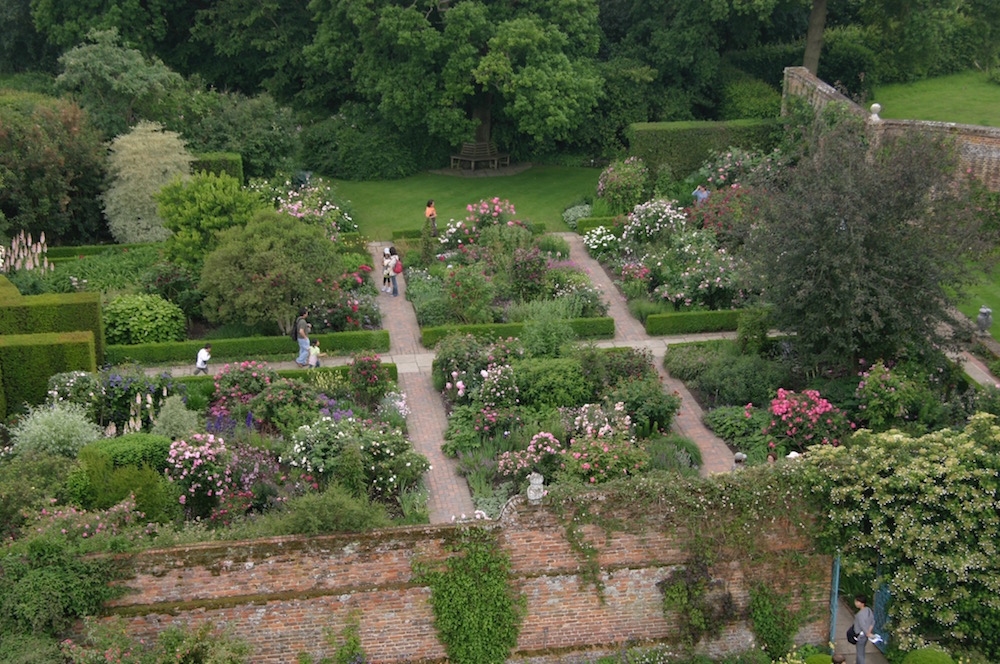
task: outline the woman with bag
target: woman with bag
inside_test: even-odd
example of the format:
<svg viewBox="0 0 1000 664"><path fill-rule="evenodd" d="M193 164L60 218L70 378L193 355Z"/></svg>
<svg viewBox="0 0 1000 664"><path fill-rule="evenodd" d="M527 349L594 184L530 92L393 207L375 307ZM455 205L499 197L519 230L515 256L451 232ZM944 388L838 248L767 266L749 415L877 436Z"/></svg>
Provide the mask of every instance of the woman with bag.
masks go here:
<svg viewBox="0 0 1000 664"><path fill-rule="evenodd" d="M873 636L875 624L875 620L873 610L867 606L867 598L863 595L856 595L854 601L857 612L852 626L848 633L848 640L851 641L852 631L856 638L856 664L865 664L865 648L868 642Z"/></svg>
<svg viewBox="0 0 1000 664"><path fill-rule="evenodd" d="M402 262L395 248L396 247L389 247L389 260L388 267L391 278L391 292L394 297L398 296L398 291L397 276L402 273Z"/></svg>

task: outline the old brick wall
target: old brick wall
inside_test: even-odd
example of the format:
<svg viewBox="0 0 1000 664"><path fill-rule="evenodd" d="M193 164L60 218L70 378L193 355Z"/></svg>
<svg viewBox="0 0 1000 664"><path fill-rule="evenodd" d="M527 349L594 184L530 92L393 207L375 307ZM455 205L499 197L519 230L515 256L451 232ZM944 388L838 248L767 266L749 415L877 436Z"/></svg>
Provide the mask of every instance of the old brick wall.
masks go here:
<svg viewBox="0 0 1000 664"><path fill-rule="evenodd" d="M870 130L896 135L909 131L918 131L933 135L950 137L955 140L959 153L961 168L970 173L991 190L1000 192L1000 128L931 121L872 119L869 112L802 67L789 67L784 70L784 95L802 97L817 109L835 101L843 103L853 112L868 117Z"/></svg>
<svg viewBox="0 0 1000 664"><path fill-rule="evenodd" d="M340 632L353 616L359 619L362 645L373 662L443 661L446 652L436 636L429 602L430 590L414 580L413 561L441 561L462 525L398 528L366 534L217 543L145 552L135 560L136 577L126 582L132 592L109 605L109 614L126 616L132 634L148 638L173 622L226 624L254 645L253 663L292 663L301 651L318 658L334 653L324 634ZM626 642L664 643L677 634L674 621L664 616L661 593L656 584L686 560L683 543L688 535L648 526L640 533L610 533L588 525L584 535L598 549L604 601L581 572L581 559L567 541L564 528L548 508L514 502L499 522L490 525L511 559L513 581L526 599L526 612L515 656L535 662L576 661ZM780 569L736 559L725 560L711 570L718 583L730 591L741 614L747 608L750 578L768 581L781 592L794 594L793 605L807 607L811 618L797 636L800 642L826 643L829 631L830 559L814 552L781 522L761 524L759 539L767 552L795 552L795 564ZM744 617L725 628L720 637L700 649L714 656L751 647L754 638Z"/></svg>

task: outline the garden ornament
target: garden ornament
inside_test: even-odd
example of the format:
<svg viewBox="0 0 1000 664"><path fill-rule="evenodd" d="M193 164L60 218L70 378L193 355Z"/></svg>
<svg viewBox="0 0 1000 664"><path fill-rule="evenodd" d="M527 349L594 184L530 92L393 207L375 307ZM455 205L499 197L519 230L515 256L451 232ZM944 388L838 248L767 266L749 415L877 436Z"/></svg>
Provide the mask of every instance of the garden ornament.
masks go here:
<svg viewBox="0 0 1000 664"><path fill-rule="evenodd" d="M527 476L529 483L527 490L527 496L530 504L536 505L540 503L545 494L544 483L543 485L544 479L542 475L536 472L533 472Z"/></svg>
<svg viewBox="0 0 1000 664"><path fill-rule="evenodd" d="M993 321L992 316L992 310L985 304L980 308L977 320L977 324L980 334L986 335L989 329L992 325Z"/></svg>
<svg viewBox="0 0 1000 664"><path fill-rule="evenodd" d="M877 103L873 103L870 108L869 122L877 122L881 121L879 114L882 110L882 106Z"/></svg>

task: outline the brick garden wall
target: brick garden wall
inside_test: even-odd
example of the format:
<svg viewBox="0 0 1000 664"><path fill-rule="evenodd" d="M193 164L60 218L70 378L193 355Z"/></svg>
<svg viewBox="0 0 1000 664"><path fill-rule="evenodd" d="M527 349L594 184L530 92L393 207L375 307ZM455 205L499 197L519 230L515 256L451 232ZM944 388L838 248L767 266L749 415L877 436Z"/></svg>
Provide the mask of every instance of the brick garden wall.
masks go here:
<svg viewBox="0 0 1000 664"><path fill-rule="evenodd" d="M136 559L136 576L126 583L133 591L109 605L109 613L126 616L132 635L148 637L174 622L228 624L235 633L254 644L254 663L289 663L302 651L318 658L335 652L323 636L327 632L339 633L354 615L359 619L362 645L373 662L442 661L446 652L436 636L427 587L415 581L411 563L443 560L461 525L398 528L360 535L273 539L208 544L145 552ZM663 643L677 636L676 623L663 615L662 594L656 584L686 561L684 532L665 537L653 516L641 533L606 533L596 527L583 531L599 552L604 601L581 573L581 559L569 545L564 528L549 509L520 502L510 505L500 522L490 525L512 562L512 580L527 601L515 658L539 662L579 662L627 642ZM754 638L745 618L750 580L764 580L780 592L793 595L792 605L808 608L811 621L798 634L799 642L826 643L829 633L830 558L814 553L807 542L796 540L792 530L779 522L762 524L757 538L767 552L793 552L794 556L763 556L764 560L785 559L783 568L731 558L710 570L718 585L732 593L740 618L699 650L715 656L751 647Z"/></svg>
<svg viewBox="0 0 1000 664"><path fill-rule="evenodd" d="M969 170L980 182L993 191L1000 191L1000 128L931 121L879 119L877 123L870 122L869 126L888 135L895 135L914 130L934 135L951 137L957 142L962 170ZM784 95L805 98L813 107L818 109L833 101L842 102L851 110L860 115L869 116L869 112L802 67L789 67L784 70Z"/></svg>

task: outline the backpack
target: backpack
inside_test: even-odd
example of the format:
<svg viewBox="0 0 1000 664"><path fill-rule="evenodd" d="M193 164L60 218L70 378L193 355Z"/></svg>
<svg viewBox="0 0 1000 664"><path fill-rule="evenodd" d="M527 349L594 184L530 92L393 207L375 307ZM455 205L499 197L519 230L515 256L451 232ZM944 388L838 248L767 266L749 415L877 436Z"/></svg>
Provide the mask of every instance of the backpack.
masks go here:
<svg viewBox="0 0 1000 664"><path fill-rule="evenodd" d="M294 321L293 327L290 334L292 340L297 342L299 337L298 334L298 324L299 318L296 318L295 323Z"/></svg>
<svg viewBox="0 0 1000 664"><path fill-rule="evenodd" d="M393 268L393 273L398 274L402 273L403 269L402 263L400 259L397 259L397 260Z"/></svg>

